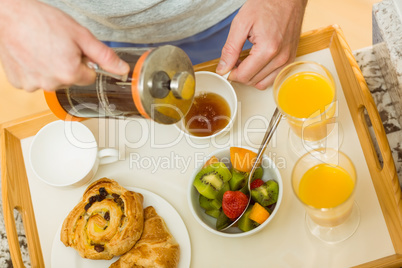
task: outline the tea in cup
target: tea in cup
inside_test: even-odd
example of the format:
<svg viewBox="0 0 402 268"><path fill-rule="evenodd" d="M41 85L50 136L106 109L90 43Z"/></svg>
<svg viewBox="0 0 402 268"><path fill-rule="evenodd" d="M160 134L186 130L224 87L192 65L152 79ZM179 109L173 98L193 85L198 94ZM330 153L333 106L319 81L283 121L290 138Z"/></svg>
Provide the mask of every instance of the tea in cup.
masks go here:
<svg viewBox="0 0 402 268"><path fill-rule="evenodd" d="M237 111L237 97L233 87L226 78L215 73L206 71L200 71L195 73L196 88L195 89L195 96L191 108L184 118L175 126L187 136L197 140L206 139L223 135L228 133L233 124Z"/></svg>

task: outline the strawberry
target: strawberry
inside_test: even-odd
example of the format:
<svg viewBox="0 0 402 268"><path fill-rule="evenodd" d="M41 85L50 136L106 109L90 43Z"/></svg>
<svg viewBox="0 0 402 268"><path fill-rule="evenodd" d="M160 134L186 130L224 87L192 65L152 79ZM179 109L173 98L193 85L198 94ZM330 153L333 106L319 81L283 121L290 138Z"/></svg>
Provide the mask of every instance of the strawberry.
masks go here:
<svg viewBox="0 0 402 268"><path fill-rule="evenodd" d="M255 179L255 180L251 182L250 187L251 190L259 187L264 184L264 181L261 179Z"/></svg>
<svg viewBox="0 0 402 268"><path fill-rule="evenodd" d="M248 203L248 198L243 192L237 191L226 191L223 196L222 203L222 208L225 215L233 221L234 220L241 215L246 208Z"/></svg>

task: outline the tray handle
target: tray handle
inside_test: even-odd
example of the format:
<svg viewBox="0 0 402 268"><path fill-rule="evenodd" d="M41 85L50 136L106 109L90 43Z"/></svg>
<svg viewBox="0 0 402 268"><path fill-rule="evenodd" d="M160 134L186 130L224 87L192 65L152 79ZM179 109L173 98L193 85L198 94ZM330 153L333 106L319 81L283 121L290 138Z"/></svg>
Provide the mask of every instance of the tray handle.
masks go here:
<svg viewBox="0 0 402 268"><path fill-rule="evenodd" d="M402 202L401 187L398 178L395 165L390 148L382 122L375 104L370 94L371 101L369 103L361 104L357 112L359 120L359 123L364 129L365 140L370 142L370 153L372 156L373 161L368 161L367 156L366 159L370 170L374 170L378 174L377 179L373 179L373 184L379 197L379 202L384 213L392 207L392 211L396 211L398 213L385 218L386 223L390 232L392 241L397 254L402 254L402 231L401 227L402 219ZM383 159L383 165L380 164L367 124L364 111L366 111L371 121L375 138L378 144L379 149ZM365 82L359 81L364 95L365 94L370 93Z"/></svg>
<svg viewBox="0 0 402 268"><path fill-rule="evenodd" d="M362 94L366 95L366 101L359 104L357 112L360 123L364 131L366 138L370 143L372 158L375 159L375 167L378 173L383 174L382 178L391 178L391 183L384 184L391 187L392 195L395 199L395 202L401 204L401 187L397 176L395 164L393 160L392 154L384 128L383 124L373 99L365 81L359 81L362 90ZM370 133L368 129L367 123L364 112L366 111L372 125L375 138L378 144L379 149L383 159L383 164L381 165Z"/></svg>
<svg viewBox="0 0 402 268"><path fill-rule="evenodd" d="M14 215L14 209L20 213L22 219L26 237L31 266L34 267L45 267L44 262L32 203L28 180L26 173L25 165L18 165L15 163L24 163L21 145L21 139L34 135L42 125L54 120L54 115L49 115L38 118L39 125L30 125L22 130L19 124L8 127L6 126L1 126L1 176L2 190L3 212L6 232L12 261L14 267L25 267L22 257Z"/></svg>
<svg viewBox="0 0 402 268"><path fill-rule="evenodd" d="M372 96L364 77L349 47L339 26L335 25L332 26L337 33L332 37L338 39L339 42L334 42L330 49L333 50L344 50L344 54L346 58L333 59L339 61L344 68L337 70L339 76L354 76L342 81L352 81L341 85L343 89L360 141L372 179L384 216L395 249L397 254L402 254L402 230L401 226L402 218L402 204L401 187L397 175L395 164L393 160L392 154L384 128L383 124ZM378 144L383 160L383 166L381 166L366 121L364 113L365 109L372 124L375 138ZM346 70L347 67L352 69ZM336 43L340 44L339 47Z"/></svg>

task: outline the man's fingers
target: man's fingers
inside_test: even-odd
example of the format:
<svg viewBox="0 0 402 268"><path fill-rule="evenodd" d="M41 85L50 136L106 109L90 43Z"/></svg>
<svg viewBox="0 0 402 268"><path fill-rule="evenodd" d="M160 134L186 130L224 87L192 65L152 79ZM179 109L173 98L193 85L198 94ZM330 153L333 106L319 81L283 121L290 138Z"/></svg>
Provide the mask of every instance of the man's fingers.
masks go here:
<svg viewBox="0 0 402 268"><path fill-rule="evenodd" d="M232 23L226 42L223 48L220 60L216 70L217 73L222 75L227 73L234 68L238 60L244 44L247 40L249 29L243 29L248 26L237 22L236 17Z"/></svg>
<svg viewBox="0 0 402 268"><path fill-rule="evenodd" d="M284 49L278 54L265 66L250 80L250 84L252 85L256 85L261 81L262 81L269 75L275 71L282 68L290 63L294 61L294 56L288 50ZM264 85L267 83L263 83ZM269 86L270 84L266 85Z"/></svg>
<svg viewBox="0 0 402 268"><path fill-rule="evenodd" d="M274 59L278 52L274 48L270 53L270 47L261 45L261 43L257 43L251 48L250 53L239 65L230 75L230 80L239 82L245 84L250 85L254 85L252 79L257 75L265 68L269 65L272 60ZM267 65L267 61L269 64Z"/></svg>
<svg viewBox="0 0 402 268"><path fill-rule="evenodd" d="M76 77L76 81L75 84L79 86L89 85L90 84L94 83L96 78L96 74L94 70L88 67L85 63L86 62L82 62L79 66L77 72L78 77Z"/></svg>
<svg viewBox="0 0 402 268"><path fill-rule="evenodd" d="M272 85L274 82L276 77L279 73L284 67L285 66L280 66L282 67L278 68L272 72L262 80L258 82L254 85L254 87L260 90L264 90L268 87Z"/></svg>
<svg viewBox="0 0 402 268"><path fill-rule="evenodd" d="M109 47L98 40L93 36L89 33L86 38L81 39L79 45L82 50L83 54L96 63L104 70L116 74L123 75L129 73L129 65L124 61L118 57L114 50Z"/></svg>

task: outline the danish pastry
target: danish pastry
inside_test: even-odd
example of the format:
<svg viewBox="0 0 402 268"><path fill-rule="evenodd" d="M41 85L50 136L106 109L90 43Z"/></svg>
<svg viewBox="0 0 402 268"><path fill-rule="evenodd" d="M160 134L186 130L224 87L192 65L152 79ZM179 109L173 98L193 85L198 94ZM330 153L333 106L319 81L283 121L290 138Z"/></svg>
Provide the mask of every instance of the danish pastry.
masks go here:
<svg viewBox="0 0 402 268"><path fill-rule="evenodd" d="M179 245L169 231L163 219L158 215L153 207L150 206L144 209L144 216L145 220L143 233L140 239L131 250L122 256L108 268L130 268L134 267L151 268L174 268L178 266L180 255L180 249Z"/></svg>
<svg viewBox="0 0 402 268"><path fill-rule="evenodd" d="M89 185L84 193L82 201L77 204L64 221L62 227L60 237L65 246L75 248L82 258L108 260L125 253L131 249L140 238L144 227L143 197L141 194L126 190L115 181L107 178L103 178Z"/></svg>

